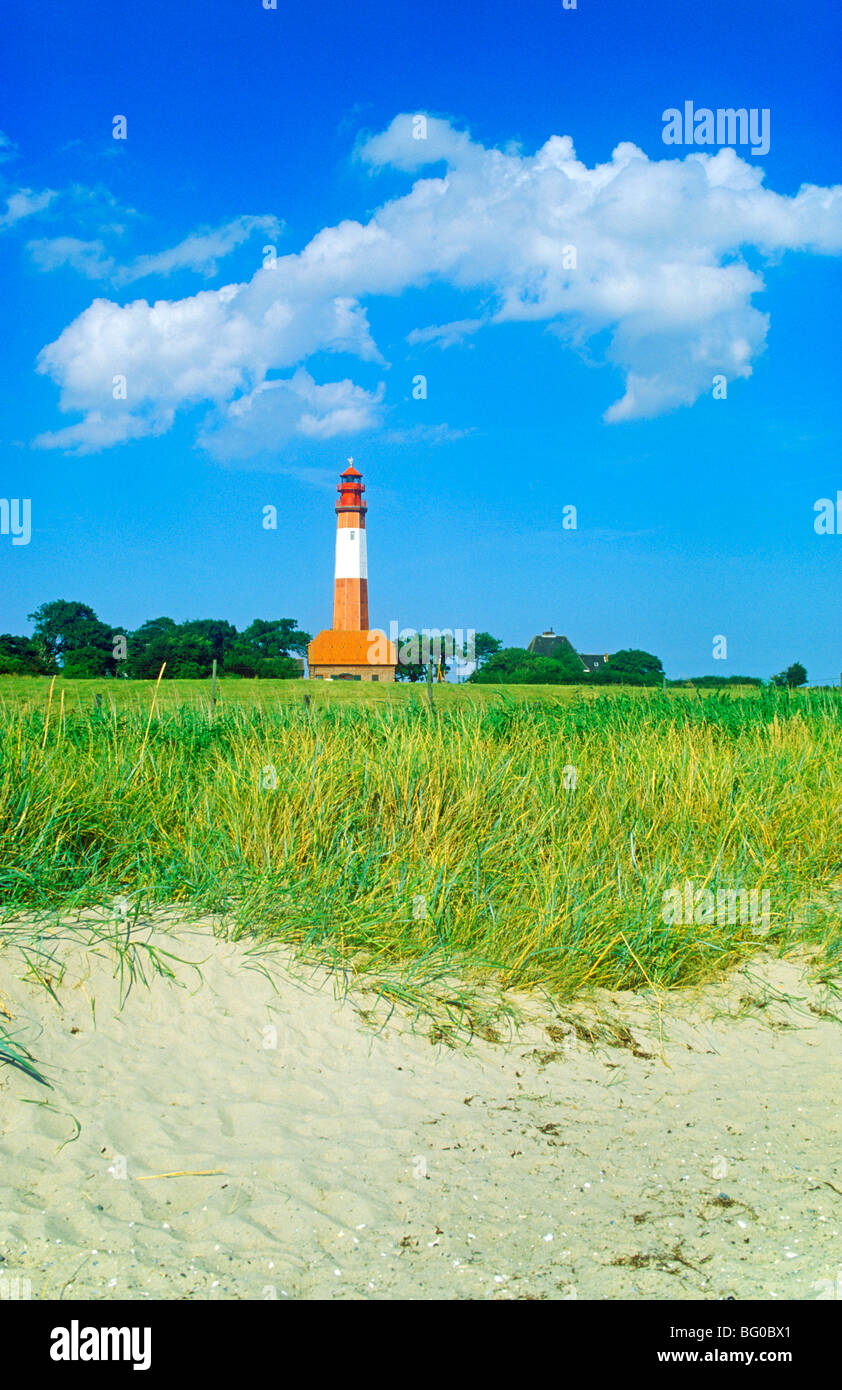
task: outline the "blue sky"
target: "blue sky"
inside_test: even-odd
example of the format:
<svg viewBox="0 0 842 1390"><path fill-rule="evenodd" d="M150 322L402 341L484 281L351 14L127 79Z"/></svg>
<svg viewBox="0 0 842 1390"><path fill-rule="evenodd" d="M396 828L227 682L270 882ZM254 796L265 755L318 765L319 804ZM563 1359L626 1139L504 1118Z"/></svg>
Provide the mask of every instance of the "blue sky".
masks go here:
<svg viewBox="0 0 842 1390"><path fill-rule="evenodd" d="M839 6L712 2L700 7L593 0L472 7L319 4L264 10L260 0L215 0L214 5L20 6L6 50L0 176L0 260L4 306L0 495L32 498L32 540L24 547L0 535L0 631L27 632L26 614L47 598L82 598L108 622L130 628L153 616L295 617L312 632L330 623L335 476L351 454L367 479L371 623L485 629L518 646L549 624L587 652L639 645L662 656L669 674L770 673L799 658L813 679L839 679L842 663L839 587L842 536L815 534L814 503L841 490L838 308L842 276L838 78ZM769 110L770 150L664 144L662 112L689 100L697 107ZM279 508L279 530L261 528L265 505ZM713 375L727 376L727 399L713 399ZM577 530L562 529L563 507L577 507ZM427 116L426 139L413 139L412 118ZM727 637L727 661L711 657L718 634ZM114 116L126 117L126 140L112 139ZM417 375L426 376L427 399L412 398ZM126 376L126 400L112 398L117 376Z"/></svg>

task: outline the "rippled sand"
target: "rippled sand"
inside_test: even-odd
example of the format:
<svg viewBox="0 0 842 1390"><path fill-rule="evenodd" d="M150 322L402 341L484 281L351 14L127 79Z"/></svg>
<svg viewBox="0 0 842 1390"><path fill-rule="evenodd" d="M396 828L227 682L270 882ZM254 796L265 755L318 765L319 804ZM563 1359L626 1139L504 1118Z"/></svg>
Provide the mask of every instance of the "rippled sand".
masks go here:
<svg viewBox="0 0 842 1390"><path fill-rule="evenodd" d="M687 1298L829 1298L842 1274L842 1123L839 1112L842 1007L832 990L810 984L803 963L760 960L716 988L663 995L660 1020L655 996L607 995L558 1010L534 997L514 999L524 1023L508 1040L450 1047L431 1043L428 1026L394 1014L379 1031L361 1018L376 1002L358 988L341 998L334 976L294 961L287 949L224 941L206 924L171 919L134 928L136 965L146 959L146 981L119 976L119 955L81 923L52 929L36 958L44 984L28 981L22 948L33 933L19 924L0 928L0 1002L13 1018L2 1020L54 1084L50 1091L8 1066L0 1068L0 1294L28 1288L33 1298ZM154 972L144 942L165 953L175 979Z"/></svg>

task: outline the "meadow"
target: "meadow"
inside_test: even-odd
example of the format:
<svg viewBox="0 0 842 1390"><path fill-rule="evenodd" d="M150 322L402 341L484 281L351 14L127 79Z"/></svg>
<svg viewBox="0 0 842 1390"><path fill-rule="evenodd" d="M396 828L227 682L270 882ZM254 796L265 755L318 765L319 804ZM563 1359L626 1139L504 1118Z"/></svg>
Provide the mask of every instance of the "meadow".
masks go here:
<svg viewBox="0 0 842 1390"><path fill-rule="evenodd" d="M0 684L0 882L4 920L124 903L130 916L174 905L220 914L236 933L279 936L314 957L389 980L387 993L410 999L436 974L570 994L587 986L663 988L696 983L764 948L812 944L831 970L842 956L834 895L842 864L838 809L842 767L842 694L749 689L718 692L436 685L432 710L424 686L228 680L219 683L215 708L206 682L55 681L6 677ZM770 918L762 928L739 920L664 923L664 895L689 880L699 889L769 891Z"/></svg>
<svg viewBox="0 0 842 1390"><path fill-rule="evenodd" d="M231 707L270 709L309 702L313 705L350 703L361 706L392 704L404 705L420 699L427 703L427 687L424 681L386 683L220 678L217 684L216 708ZM477 685L434 682L433 693L436 706L495 703L502 699L554 702L608 695L610 699L617 687L602 687L598 691L572 685ZM155 681L102 679L56 680L53 697L60 708L63 694L65 711L88 711L96 706L97 699L122 711L134 708L148 712L155 692ZM0 715L26 710L45 709L49 699L50 678L42 676L0 676ZM155 698L156 710L185 706L210 715L212 706L210 679L162 680ZM751 694L757 687L736 687L737 693ZM628 687L626 694L641 694L641 688Z"/></svg>

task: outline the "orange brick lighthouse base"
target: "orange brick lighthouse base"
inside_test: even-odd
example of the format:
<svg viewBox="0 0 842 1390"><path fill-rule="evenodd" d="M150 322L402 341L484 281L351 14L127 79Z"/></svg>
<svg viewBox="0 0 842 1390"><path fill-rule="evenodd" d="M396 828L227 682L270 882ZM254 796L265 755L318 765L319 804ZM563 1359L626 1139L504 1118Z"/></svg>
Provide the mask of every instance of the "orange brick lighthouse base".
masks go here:
<svg viewBox="0 0 842 1390"><path fill-rule="evenodd" d="M363 498L365 490L361 475L349 459L349 466L341 475L336 506L337 522L335 564L333 627L318 634L308 647L309 678L394 681L397 658L394 646L382 633L369 630L366 525L367 504Z"/></svg>

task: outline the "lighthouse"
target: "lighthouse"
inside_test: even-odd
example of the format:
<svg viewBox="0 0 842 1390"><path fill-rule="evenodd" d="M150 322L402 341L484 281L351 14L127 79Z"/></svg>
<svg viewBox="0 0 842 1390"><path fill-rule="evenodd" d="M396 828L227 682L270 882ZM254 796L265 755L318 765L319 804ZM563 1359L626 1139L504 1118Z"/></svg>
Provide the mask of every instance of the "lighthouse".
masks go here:
<svg viewBox="0 0 842 1390"><path fill-rule="evenodd" d="M318 633L308 648L309 678L382 681L394 681L397 657L394 645L381 632L369 630L369 621L365 484L350 458L337 486L333 618L333 628Z"/></svg>
<svg viewBox="0 0 842 1390"><path fill-rule="evenodd" d="M365 490L361 475L349 459L349 466L341 475L337 490L339 497L336 504L337 524L334 581L334 606L333 631L368 631L368 580L367 576L366 521L367 504L363 497Z"/></svg>

